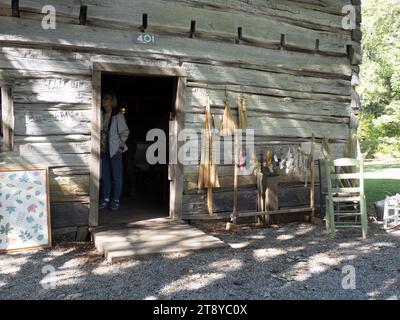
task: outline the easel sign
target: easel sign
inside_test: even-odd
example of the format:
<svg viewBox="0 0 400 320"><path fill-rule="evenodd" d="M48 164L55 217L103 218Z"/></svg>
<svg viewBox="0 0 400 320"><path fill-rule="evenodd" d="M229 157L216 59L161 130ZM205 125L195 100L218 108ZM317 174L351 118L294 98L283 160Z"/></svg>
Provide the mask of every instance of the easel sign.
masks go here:
<svg viewBox="0 0 400 320"><path fill-rule="evenodd" d="M0 168L0 252L6 252L39 248L51 247L51 233L48 177L48 167L14 167L12 168Z"/></svg>

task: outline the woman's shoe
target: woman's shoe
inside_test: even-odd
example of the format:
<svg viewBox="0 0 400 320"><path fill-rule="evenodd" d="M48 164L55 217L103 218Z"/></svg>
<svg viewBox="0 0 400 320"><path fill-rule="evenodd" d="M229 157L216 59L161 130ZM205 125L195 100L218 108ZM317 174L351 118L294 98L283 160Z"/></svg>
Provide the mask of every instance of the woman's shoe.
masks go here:
<svg viewBox="0 0 400 320"><path fill-rule="evenodd" d="M101 200L99 206L99 210L101 210L107 208L109 205L109 200L104 199L106 200Z"/></svg>
<svg viewBox="0 0 400 320"><path fill-rule="evenodd" d="M119 200L113 200L110 205L109 208L109 209L114 211L118 210L120 205Z"/></svg>

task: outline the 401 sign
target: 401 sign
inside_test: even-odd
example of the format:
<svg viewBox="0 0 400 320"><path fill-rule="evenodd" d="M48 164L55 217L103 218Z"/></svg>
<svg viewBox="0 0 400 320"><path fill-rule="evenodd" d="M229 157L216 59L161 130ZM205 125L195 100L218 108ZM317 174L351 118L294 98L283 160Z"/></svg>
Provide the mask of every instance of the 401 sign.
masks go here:
<svg viewBox="0 0 400 320"><path fill-rule="evenodd" d="M146 33L136 33L134 36L134 40L136 43L145 44L155 44L156 38L154 34Z"/></svg>

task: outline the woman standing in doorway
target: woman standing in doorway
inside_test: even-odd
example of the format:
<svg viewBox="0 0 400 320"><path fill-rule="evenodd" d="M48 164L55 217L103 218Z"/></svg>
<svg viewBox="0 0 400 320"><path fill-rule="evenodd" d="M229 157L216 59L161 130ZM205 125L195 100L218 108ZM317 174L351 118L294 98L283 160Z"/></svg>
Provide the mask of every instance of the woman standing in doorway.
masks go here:
<svg viewBox="0 0 400 320"><path fill-rule="evenodd" d="M122 190L122 175L123 169L122 154L128 149L126 144L129 134L129 130L124 116L117 107L117 100L116 95L112 92L106 92L102 98L102 117L101 140L101 165L102 187L102 197L99 205L99 209L108 208L112 210L119 210L120 200Z"/></svg>

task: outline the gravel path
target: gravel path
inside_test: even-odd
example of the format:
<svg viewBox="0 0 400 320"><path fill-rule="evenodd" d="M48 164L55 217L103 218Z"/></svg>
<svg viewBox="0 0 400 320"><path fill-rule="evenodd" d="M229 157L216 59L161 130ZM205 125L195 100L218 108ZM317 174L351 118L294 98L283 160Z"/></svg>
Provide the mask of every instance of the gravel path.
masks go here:
<svg viewBox="0 0 400 320"><path fill-rule="evenodd" d="M362 241L359 230L342 232L334 238L327 236L321 227L300 223L295 223L278 228L260 229L245 228L236 233L211 232L232 247L192 253L185 253L145 258L110 265L97 255L89 244L60 244L49 250L0 256L0 299L400 299L400 231L385 233L375 224L371 225L368 239ZM342 268L347 265L354 266L356 274L356 289L342 289Z"/></svg>

